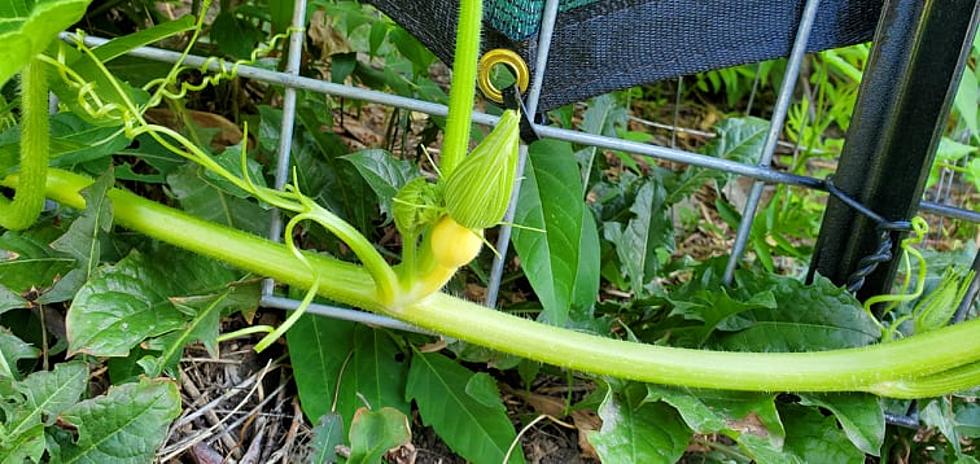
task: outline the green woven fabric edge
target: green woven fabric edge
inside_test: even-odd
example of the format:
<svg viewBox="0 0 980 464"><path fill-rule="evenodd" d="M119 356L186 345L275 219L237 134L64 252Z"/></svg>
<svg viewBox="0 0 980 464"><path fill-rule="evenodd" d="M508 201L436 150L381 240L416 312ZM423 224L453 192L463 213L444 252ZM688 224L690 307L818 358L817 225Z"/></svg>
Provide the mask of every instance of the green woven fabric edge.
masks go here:
<svg viewBox="0 0 980 464"><path fill-rule="evenodd" d="M485 4L486 16L493 28L515 41L524 40L536 34L540 25L545 0L491 0ZM562 0L559 5L559 10L563 12L579 7L595 3L600 0Z"/></svg>

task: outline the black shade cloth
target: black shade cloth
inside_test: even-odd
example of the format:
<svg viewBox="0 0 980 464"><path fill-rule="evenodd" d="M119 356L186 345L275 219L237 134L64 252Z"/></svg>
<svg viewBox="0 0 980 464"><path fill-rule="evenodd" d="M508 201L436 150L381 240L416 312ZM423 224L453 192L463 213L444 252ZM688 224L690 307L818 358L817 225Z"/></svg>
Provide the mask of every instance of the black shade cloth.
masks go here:
<svg viewBox="0 0 980 464"><path fill-rule="evenodd" d="M789 55L804 6L804 1L764 0L602 0L594 3L564 8L558 17L539 104L542 111L611 91L672 77ZM408 30L445 62L452 63L459 0L367 0ZM808 46L808 51L816 51L869 41L873 35L883 0L822 0ZM512 18L501 17L516 10L539 22L542 0L498 0L484 11L484 48L509 48L519 53L533 70L537 29L495 26L512 24Z"/></svg>

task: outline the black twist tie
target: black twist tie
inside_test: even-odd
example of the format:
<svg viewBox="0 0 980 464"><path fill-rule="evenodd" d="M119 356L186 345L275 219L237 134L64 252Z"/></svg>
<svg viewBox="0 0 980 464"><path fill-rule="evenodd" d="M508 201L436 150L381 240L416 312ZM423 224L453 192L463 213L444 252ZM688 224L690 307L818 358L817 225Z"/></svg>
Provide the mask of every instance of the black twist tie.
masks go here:
<svg viewBox="0 0 980 464"><path fill-rule="evenodd" d="M501 91L504 99L504 106L508 109L520 112L520 136L522 141L527 145L541 139L529 117L529 114L519 90L516 85L511 85Z"/></svg>
<svg viewBox="0 0 980 464"><path fill-rule="evenodd" d="M827 191L833 196L849 207L868 218L876 224L876 230L880 233L877 246L872 253L862 258L858 263L857 268L847 279L847 290L853 293L858 292L863 286L868 276L875 271L880 264L890 262L893 258L892 249L894 245L893 237L895 233L907 232L912 230L911 222L906 220L890 221L873 211L850 196L835 185L830 177L823 182Z"/></svg>

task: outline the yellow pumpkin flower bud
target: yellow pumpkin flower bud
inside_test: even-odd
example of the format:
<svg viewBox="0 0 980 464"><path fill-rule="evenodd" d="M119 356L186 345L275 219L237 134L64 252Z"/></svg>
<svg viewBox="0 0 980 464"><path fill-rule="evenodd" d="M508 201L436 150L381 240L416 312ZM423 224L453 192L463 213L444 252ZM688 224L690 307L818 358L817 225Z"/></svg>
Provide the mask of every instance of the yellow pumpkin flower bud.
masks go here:
<svg viewBox="0 0 980 464"><path fill-rule="evenodd" d="M482 237L482 231L476 231L468 228L458 223L449 216L445 216L433 227L430 238L430 249L437 263L444 267L454 269L469 263L478 255L483 244Z"/></svg>
<svg viewBox="0 0 980 464"><path fill-rule="evenodd" d="M446 187L446 206L449 214L455 222L469 229L480 230L497 225L505 214L510 198L516 176L519 139L519 117L516 112L509 110L504 112L495 128L459 165L447 180Z"/></svg>

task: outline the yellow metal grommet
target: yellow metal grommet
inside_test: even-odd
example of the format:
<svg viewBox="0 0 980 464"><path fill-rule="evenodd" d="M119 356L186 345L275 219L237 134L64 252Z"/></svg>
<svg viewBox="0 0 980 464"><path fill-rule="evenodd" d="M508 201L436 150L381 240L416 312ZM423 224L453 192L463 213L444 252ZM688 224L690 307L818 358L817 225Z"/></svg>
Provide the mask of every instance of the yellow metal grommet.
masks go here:
<svg viewBox="0 0 980 464"><path fill-rule="evenodd" d="M503 97L502 92L493 85L490 78L490 73L494 66L500 64L510 67L516 78L516 84L521 92L525 92L529 85L529 71L527 66L523 59L516 53L510 50L497 48L486 52L481 58L479 62L478 85L482 93L489 99L498 103L503 103Z"/></svg>

